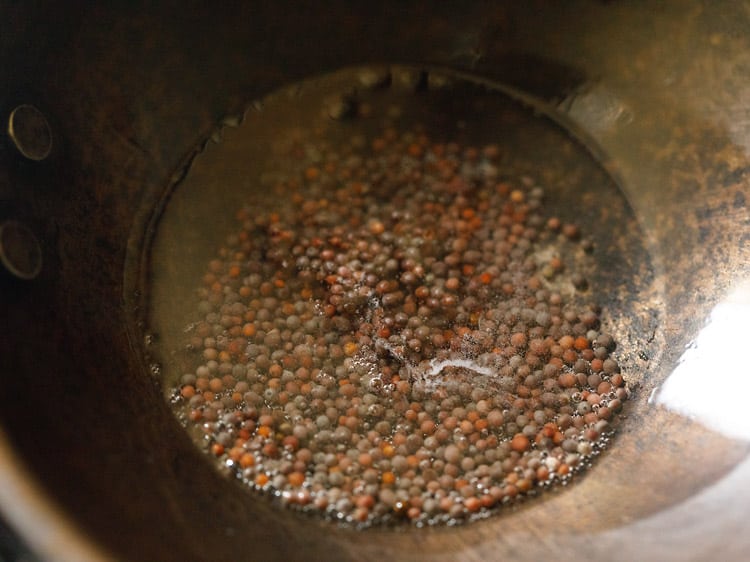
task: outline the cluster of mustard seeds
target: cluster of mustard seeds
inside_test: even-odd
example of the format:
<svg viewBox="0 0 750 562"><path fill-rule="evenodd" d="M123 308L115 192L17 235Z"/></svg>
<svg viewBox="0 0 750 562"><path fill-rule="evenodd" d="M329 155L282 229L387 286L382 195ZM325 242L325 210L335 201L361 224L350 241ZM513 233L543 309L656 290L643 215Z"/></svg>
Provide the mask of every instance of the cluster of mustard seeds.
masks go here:
<svg viewBox="0 0 750 562"><path fill-rule="evenodd" d="M599 312L575 256L586 256L591 247L577 227L544 214L543 191L530 177L514 177L504 170L499 148L493 145L477 148L433 141L418 129L403 134L387 128L380 136L345 147L298 147L301 169L274 182L274 207L246 207L237 214L240 226L209 264L189 342L194 364L174 391L173 404L183 423L199 432L210 454L252 488L273 494L283 505L363 526L406 521L420 526L481 517L555 483L565 483L605 446L628 390L612 353L615 340L601 329Z"/></svg>

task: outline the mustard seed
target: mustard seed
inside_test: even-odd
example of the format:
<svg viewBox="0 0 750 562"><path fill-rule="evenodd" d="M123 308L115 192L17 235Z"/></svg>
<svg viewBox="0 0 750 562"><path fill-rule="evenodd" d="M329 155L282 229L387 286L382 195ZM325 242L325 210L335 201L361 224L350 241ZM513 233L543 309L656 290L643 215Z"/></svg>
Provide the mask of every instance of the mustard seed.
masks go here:
<svg viewBox="0 0 750 562"><path fill-rule="evenodd" d="M514 178L512 168L503 171L499 146L472 147L433 141L420 126L401 132L393 127L340 149L321 141L290 149L288 171L274 174L273 201L239 210L239 226L209 263L198 294L195 326L188 338L193 355L172 395L175 410L187 426L196 427L208 452L251 488L274 494L285 504L363 526L401 521L420 524L468 519L532 493L539 484L566 478L603 446L628 390L615 357L616 341L601 329L600 309L588 300L595 291L578 265L580 227L544 213L544 190L529 176ZM570 297L571 287L588 293Z"/></svg>

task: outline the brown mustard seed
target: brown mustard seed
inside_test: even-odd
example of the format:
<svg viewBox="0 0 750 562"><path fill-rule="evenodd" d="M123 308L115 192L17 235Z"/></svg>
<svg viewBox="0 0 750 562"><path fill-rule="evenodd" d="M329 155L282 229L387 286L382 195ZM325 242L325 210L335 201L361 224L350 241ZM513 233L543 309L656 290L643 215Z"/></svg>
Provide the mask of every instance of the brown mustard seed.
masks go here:
<svg viewBox="0 0 750 562"><path fill-rule="evenodd" d="M247 207L236 213L240 226L206 268L190 343L193 362L174 394L174 408L186 426L196 428L209 452L249 487L277 496L285 506L364 526L401 521L424 525L476 517L530 494L538 484L564 481L602 448L628 391L617 361L609 353L616 348L612 336L598 330L601 323L594 304L566 298L565 287L589 288L571 252L557 251L552 260L541 251L545 244L572 245L582 236L579 227L544 215L543 191L530 176L517 177L500 165L498 146L470 147L432 141L418 127L401 133L391 128L373 139L335 150L324 143L306 152L291 148L298 170L279 179L272 192L276 202L271 208Z"/></svg>

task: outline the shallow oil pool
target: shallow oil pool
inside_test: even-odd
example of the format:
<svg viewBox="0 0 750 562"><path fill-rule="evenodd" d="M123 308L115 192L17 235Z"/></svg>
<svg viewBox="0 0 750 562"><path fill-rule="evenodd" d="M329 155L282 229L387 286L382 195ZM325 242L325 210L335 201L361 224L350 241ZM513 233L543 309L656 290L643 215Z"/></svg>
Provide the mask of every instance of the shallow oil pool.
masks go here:
<svg viewBox="0 0 750 562"><path fill-rule="evenodd" d="M616 185L585 147L545 112L503 89L446 72L395 66L349 69L291 86L251 105L243 120L228 119L172 190L161 215L151 250L149 289L150 350L177 418L219 467L251 488L275 497L283 506L366 527L375 524L450 524L482 517L571 479L610 443L637 372L632 358L646 347L628 308L651 281L651 268L637 224Z"/></svg>

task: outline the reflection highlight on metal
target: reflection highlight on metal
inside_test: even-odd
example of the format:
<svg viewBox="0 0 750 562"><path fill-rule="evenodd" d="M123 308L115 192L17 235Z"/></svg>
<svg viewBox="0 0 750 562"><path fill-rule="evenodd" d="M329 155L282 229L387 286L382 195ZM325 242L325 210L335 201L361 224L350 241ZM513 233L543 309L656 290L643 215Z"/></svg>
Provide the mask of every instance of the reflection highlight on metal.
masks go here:
<svg viewBox="0 0 750 562"><path fill-rule="evenodd" d="M712 311L704 327L687 347L675 369L662 386L653 393L650 401L698 421L704 425L729 437L750 440L750 417L746 412L747 398L750 394L750 363L743 359L740 352L748 347L747 321L750 316L750 281L745 281L733 289Z"/></svg>
<svg viewBox="0 0 750 562"><path fill-rule="evenodd" d="M48 121L42 112L33 106L26 103L15 108L11 113L8 120L7 133L14 145L23 156L34 161L41 161L48 157L52 149L52 134Z"/></svg>
<svg viewBox="0 0 750 562"><path fill-rule="evenodd" d="M29 280L36 278L42 270L42 250L38 239L32 230L18 221L9 220L0 223L0 264L11 274L18 279Z"/></svg>

